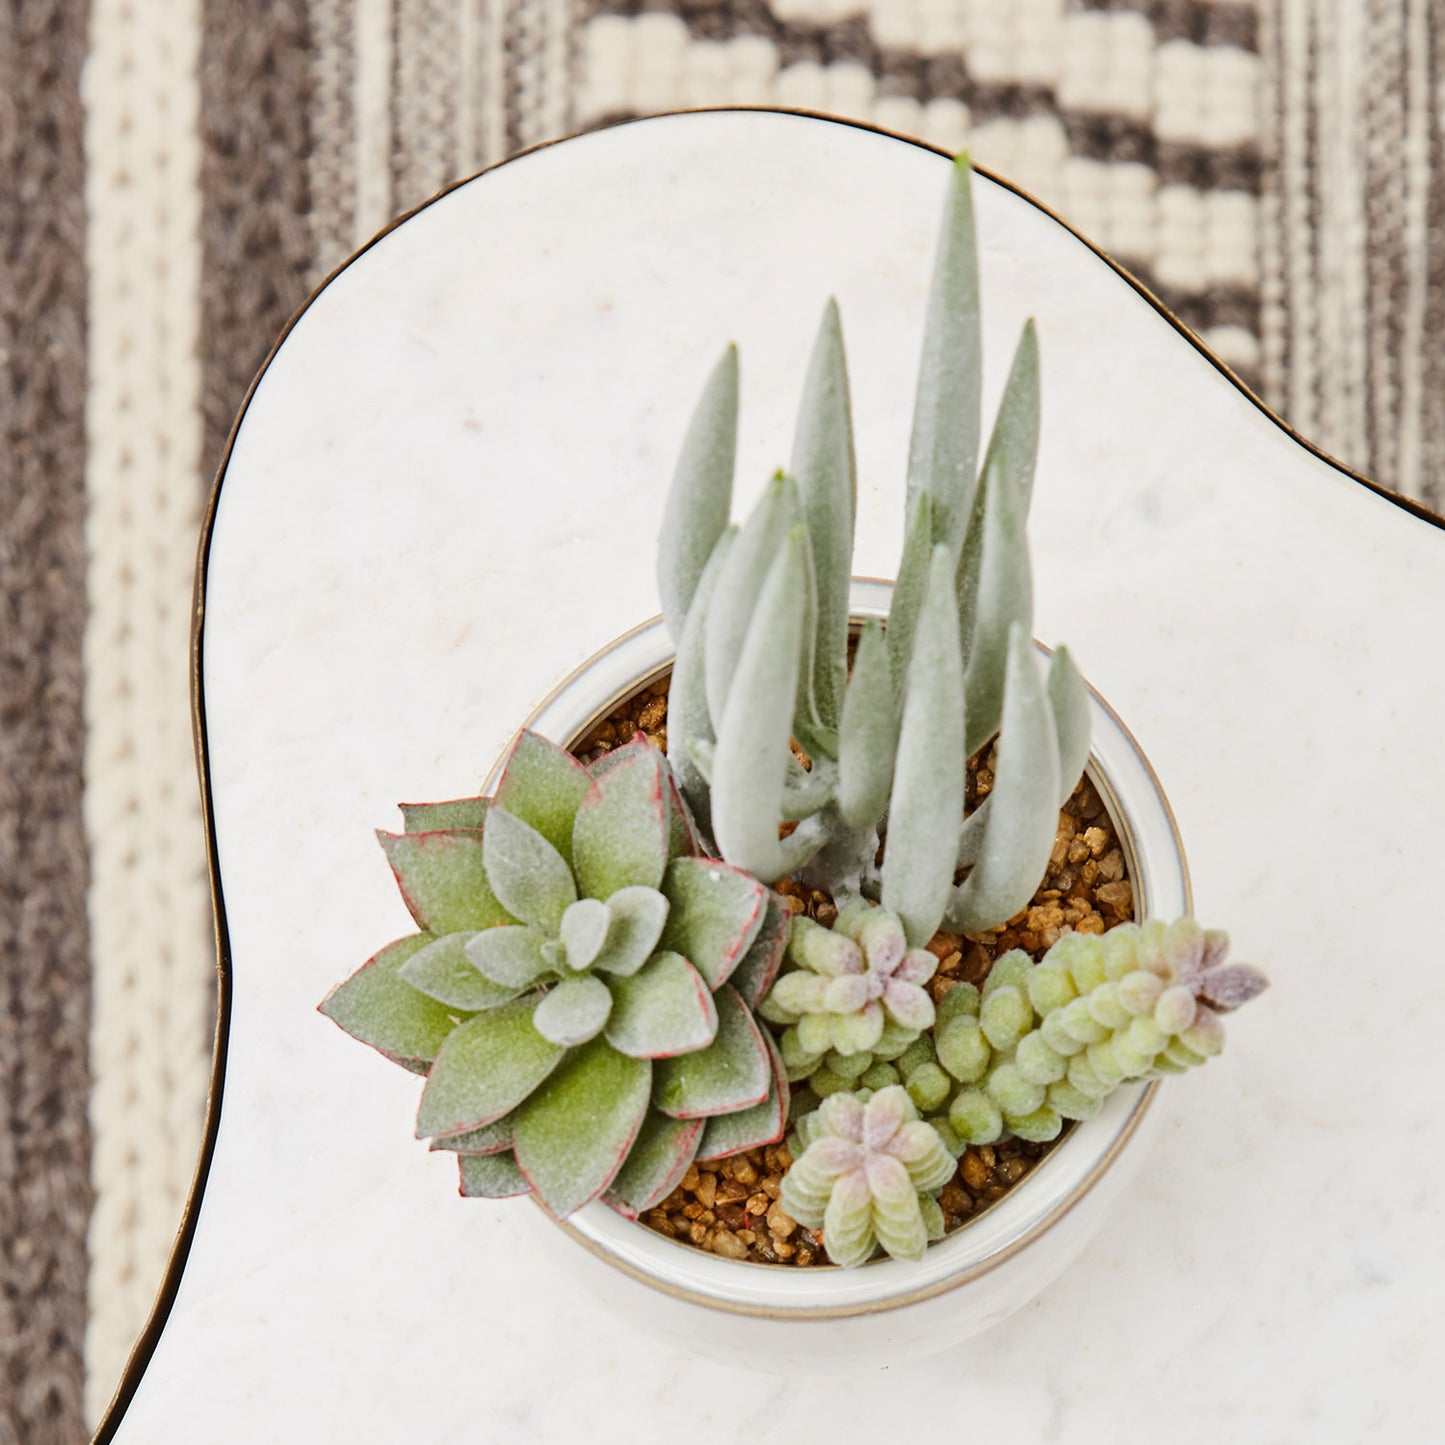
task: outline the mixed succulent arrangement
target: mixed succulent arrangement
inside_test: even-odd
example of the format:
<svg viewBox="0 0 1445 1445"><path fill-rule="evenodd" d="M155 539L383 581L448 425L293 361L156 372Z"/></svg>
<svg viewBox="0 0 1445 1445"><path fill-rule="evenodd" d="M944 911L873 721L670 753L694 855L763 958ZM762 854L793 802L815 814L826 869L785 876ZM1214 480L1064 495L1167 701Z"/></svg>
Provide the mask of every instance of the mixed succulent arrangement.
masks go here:
<svg viewBox="0 0 1445 1445"><path fill-rule="evenodd" d="M846 363L837 307L828 302L807 373L789 468L775 475L741 526L730 523L738 412L738 357L731 347L712 372L688 429L662 525L657 576L675 647L664 753L641 735L587 764L529 730L518 736L491 797L403 807L404 832L378 835L419 932L384 948L320 1005L343 1029L425 1078L416 1134L458 1157L462 1194L495 1198L531 1192L558 1218L599 1197L631 1219L656 1208L694 1166L786 1140L791 1159L775 1205L821 1238L833 1263L860 1266L878 1252L914 1260L945 1230L939 1201L965 1149L1009 1139L1050 1142L1124 1083L1184 1071L1221 1051L1221 1017L1266 986L1257 969L1225 962L1226 937L1187 920L1122 923L1101 935L1065 932L1037 960L1015 948L996 959L983 982L937 988L937 934L996 934L1034 898L1089 751L1088 690L1063 646L1042 662L1032 642L1032 581L1025 533L1039 433L1039 368L1034 328L1024 327L990 436L982 442L978 286L969 165L954 165L932 284L908 465L905 541L888 620L854 627L848 610L857 495ZM793 912L784 879L830 898L831 926ZM992 787L969 809L968 760L991 745Z"/></svg>

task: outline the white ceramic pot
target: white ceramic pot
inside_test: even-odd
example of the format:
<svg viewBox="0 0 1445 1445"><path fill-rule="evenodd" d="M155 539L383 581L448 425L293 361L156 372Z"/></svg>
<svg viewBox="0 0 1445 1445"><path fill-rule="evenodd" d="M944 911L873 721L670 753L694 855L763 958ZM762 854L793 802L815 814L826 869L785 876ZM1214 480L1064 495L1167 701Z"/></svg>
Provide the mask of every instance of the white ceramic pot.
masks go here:
<svg viewBox="0 0 1445 1445"><path fill-rule="evenodd" d="M1050 1284L1088 1243L1142 1162L1160 1123L1157 1082L1117 1089L1094 1119L1078 1124L1030 1175L980 1217L929 1249L920 1263L882 1259L854 1271L831 1267L804 1270L731 1261L667 1239L596 1202L560 1226L606 1270L584 1265L586 1278L614 1305L628 1308L638 1324L675 1343L757 1368L846 1369L855 1360L897 1358L946 1349L1006 1318ZM1188 873L1174 820L1154 772L1117 715L1092 691L1092 743L1087 771L1117 828L1134 891L1136 916L1178 916L1192 909ZM625 634L566 679L539 707L526 724L563 745L574 744L623 700L670 669L674 649L660 618ZM886 617L892 584L855 578L850 602L855 618ZM500 763L483 790L491 792Z"/></svg>

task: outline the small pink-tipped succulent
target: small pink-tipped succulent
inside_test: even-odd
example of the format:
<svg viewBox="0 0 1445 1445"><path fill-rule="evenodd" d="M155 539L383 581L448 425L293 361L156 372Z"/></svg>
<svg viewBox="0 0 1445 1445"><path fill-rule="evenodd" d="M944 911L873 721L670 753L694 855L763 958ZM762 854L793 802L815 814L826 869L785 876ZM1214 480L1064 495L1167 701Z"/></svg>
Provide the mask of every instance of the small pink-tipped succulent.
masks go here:
<svg viewBox="0 0 1445 1445"><path fill-rule="evenodd" d="M842 1078L859 1078L875 1061L895 1058L934 1023L934 1006L924 987L936 969L938 959L923 948L910 949L898 915L859 900L845 907L830 930L801 915L794 920L786 961L793 967L781 975L758 1009L763 1018L786 1027L780 1044L790 1080L805 1079L825 1063Z"/></svg>
<svg viewBox="0 0 1445 1445"><path fill-rule="evenodd" d="M864 1264L880 1245L893 1258L919 1260L928 1242L943 1235L943 1217L933 1196L951 1179L957 1165L936 1129L921 1120L905 1089L894 1084L864 1098L840 1092L825 1099L819 1109L798 1122L799 1141L805 1146L782 1181L781 1201L785 1210L807 1228L821 1228L829 1258L846 1268Z"/></svg>
<svg viewBox="0 0 1445 1445"><path fill-rule="evenodd" d="M459 1156L463 1193L495 1197L532 1192L559 1218L602 1194L621 1212L632 1216L664 1199L693 1160L715 1158L782 1138L788 1097L780 1054L751 1014L780 966L789 916L780 898L725 862L697 855L692 829L664 756L641 736L588 768L535 733L520 734L492 798L403 808L407 832L379 835L408 907L422 931L389 946L330 994L320 1009L351 1034L426 1078L416 1133Z"/></svg>
<svg viewBox="0 0 1445 1445"><path fill-rule="evenodd" d="M1225 1041L1221 1017L1266 989L1266 976L1249 964L1225 964L1228 936L1184 917L1169 924L1159 920L1121 924L1102 936L1065 934L1036 966L1017 950L997 960L982 995L960 995L961 1006L953 1009L946 994L936 1041L939 1061L964 1087L949 1103L949 1122L965 1143L988 1144L1010 1132L1035 1141L1056 1137L1065 1119L1086 1119L1097 1113L1103 1099L1126 1081L1182 1072L1221 1052Z"/></svg>

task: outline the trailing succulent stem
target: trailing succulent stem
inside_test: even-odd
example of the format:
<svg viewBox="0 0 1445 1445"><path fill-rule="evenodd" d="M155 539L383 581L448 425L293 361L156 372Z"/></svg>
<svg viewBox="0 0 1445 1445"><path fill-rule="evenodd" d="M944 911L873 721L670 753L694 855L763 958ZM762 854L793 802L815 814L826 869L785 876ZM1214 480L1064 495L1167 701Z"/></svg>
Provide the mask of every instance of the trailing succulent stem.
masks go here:
<svg viewBox="0 0 1445 1445"><path fill-rule="evenodd" d="M772 478L741 527L728 525L737 422L736 351L730 347L711 375L688 431L659 542L658 583L676 650L669 756L706 843L766 883L795 872L841 902L878 896L901 917L910 944L923 944L943 920L974 933L1000 925L1030 898L1047 863L1060 805L1077 781L1088 754L1088 691L1065 651L1056 652L1044 683L1031 641L1032 585L1026 530L1039 438L1039 364L1033 323L1023 329L983 458L978 270L969 163L961 156L952 171L932 280L908 459L904 545L886 627L871 621L860 631L850 672L848 599L857 508L857 481L843 334L835 301L826 304L805 379L789 467ZM998 732L1000 777L984 808L964 818L965 762ZM876 859L885 830L887 843L880 877Z"/></svg>

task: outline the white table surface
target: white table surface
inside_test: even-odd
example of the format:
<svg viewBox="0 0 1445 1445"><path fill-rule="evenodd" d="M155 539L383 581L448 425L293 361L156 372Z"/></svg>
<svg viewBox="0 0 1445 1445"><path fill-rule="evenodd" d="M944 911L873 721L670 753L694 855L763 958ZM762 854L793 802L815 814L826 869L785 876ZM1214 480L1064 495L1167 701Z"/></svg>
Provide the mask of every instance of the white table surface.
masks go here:
<svg viewBox="0 0 1445 1445"><path fill-rule="evenodd" d="M218 1143L175 1306L115 1437L129 1445L254 1442L856 1441L891 1438L1090 1442L1402 1441L1441 1438L1444 1153L1438 1103L1445 1032L1439 838L1445 822L1445 534L1371 494L1297 445L1068 230L1001 186L979 182L989 410L1025 315L1039 319L1046 417L1032 519L1039 637L1065 642L1151 755L1183 829L1200 916L1273 976L1274 989L1234 1020L1225 1057L1167 1086L1168 1125L1142 1180L1084 1258L1014 1319L947 1357L855 1371L846 1381L755 1374L659 1346L579 1286L573 1246L525 1204L458 1200L452 1164L410 1138L420 1083L346 1037L314 1009L329 987L410 925L371 830L399 825L393 804L473 791L521 719L571 667L658 607L650 563L661 499L692 400L725 341L740 342L743 370L740 506L788 453L792 411L823 298L837 293L849 347L861 482L857 572L895 572L911 397L944 159L852 126L765 113L656 120L592 135L506 164L428 207L359 257L314 301L270 365L245 416L222 486L206 581L204 680L210 775L235 991Z"/></svg>

